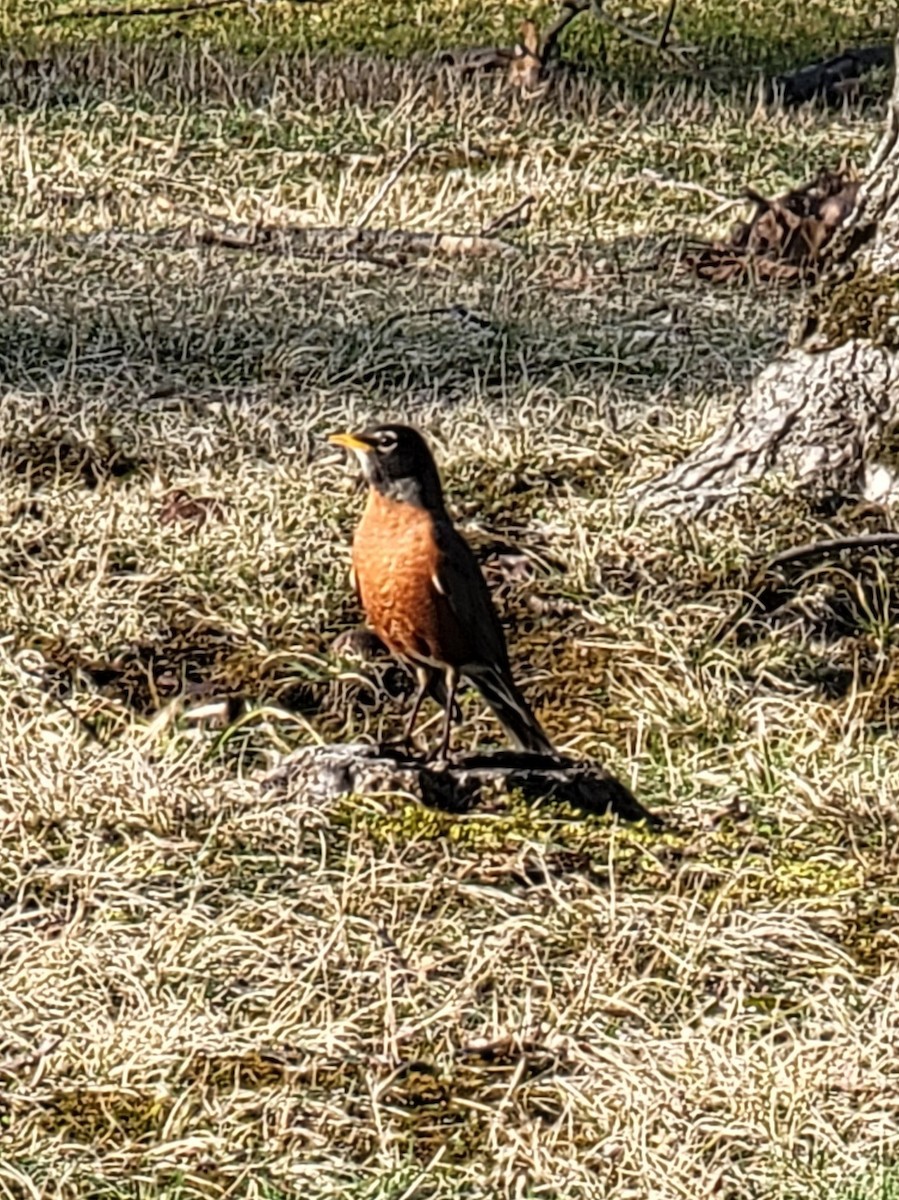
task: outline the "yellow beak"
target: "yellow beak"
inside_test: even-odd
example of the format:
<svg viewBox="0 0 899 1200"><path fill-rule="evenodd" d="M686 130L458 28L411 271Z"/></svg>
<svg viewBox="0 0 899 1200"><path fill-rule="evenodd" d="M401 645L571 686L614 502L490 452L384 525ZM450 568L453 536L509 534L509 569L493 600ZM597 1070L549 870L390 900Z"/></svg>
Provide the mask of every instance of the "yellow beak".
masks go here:
<svg viewBox="0 0 899 1200"><path fill-rule="evenodd" d="M358 452L370 452L373 448L370 444L356 435L349 433L336 433L328 436L328 441L333 444Z"/></svg>

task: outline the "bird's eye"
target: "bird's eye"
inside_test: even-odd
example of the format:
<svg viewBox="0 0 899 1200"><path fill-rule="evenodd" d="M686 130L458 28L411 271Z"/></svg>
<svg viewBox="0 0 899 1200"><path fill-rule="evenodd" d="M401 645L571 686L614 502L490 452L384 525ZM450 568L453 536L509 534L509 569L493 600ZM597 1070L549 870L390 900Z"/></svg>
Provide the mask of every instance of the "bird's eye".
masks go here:
<svg viewBox="0 0 899 1200"><path fill-rule="evenodd" d="M378 449L384 453L388 453L395 449L397 444L397 437L394 432L390 430L379 433L377 441Z"/></svg>

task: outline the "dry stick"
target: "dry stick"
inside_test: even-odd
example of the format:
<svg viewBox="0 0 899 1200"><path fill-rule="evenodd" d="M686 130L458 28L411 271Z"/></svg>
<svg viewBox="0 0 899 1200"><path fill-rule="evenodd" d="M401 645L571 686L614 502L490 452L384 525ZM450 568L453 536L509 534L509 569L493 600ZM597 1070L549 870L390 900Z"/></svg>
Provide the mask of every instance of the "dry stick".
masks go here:
<svg viewBox="0 0 899 1200"><path fill-rule="evenodd" d="M510 227L517 216L534 203L536 198L532 195L528 195L508 210L482 227L478 236L489 237ZM530 214L526 213L517 225L527 224Z"/></svg>
<svg viewBox="0 0 899 1200"><path fill-rule="evenodd" d="M355 223L357 228L364 228L367 223L378 207L395 184L404 170L422 148L421 143L415 142L407 150L401 159L378 188L363 209Z"/></svg>
<svg viewBox="0 0 899 1200"><path fill-rule="evenodd" d="M759 569L747 587L750 594L762 586L774 567L849 549L899 547L899 533L882 532L842 538L828 539L791 548L776 555L763 567ZM745 599L735 614L721 619L712 640L723 641L732 636L747 617ZM757 603L755 597L751 596L752 602Z"/></svg>
<svg viewBox="0 0 899 1200"><path fill-rule="evenodd" d="M677 0L670 0L663 27L658 40L658 49L662 50L666 49L668 36L671 26L676 6Z"/></svg>
<svg viewBox="0 0 899 1200"><path fill-rule="evenodd" d="M174 15L181 16L220 8L240 6L249 7L247 0L192 0L192 2L178 5L147 7L123 7L80 10L68 10L53 14L34 24L42 26L70 19L90 20L117 17L140 17ZM299 4L328 2L328 0L290 0L291 3Z"/></svg>
<svg viewBox="0 0 899 1200"><path fill-rule="evenodd" d="M776 566L847 549L881 547L899 547L899 532L881 532L842 538L831 539L806 544L783 551L770 560L765 572Z"/></svg>
<svg viewBox="0 0 899 1200"><path fill-rule="evenodd" d="M552 24L547 29L540 52L541 61L544 65L553 52L559 37L562 32L573 19L591 7L592 0L566 0L563 6L563 10Z"/></svg>
<svg viewBox="0 0 899 1200"><path fill-rule="evenodd" d="M608 25L636 41L657 49L657 39L651 38L647 35L628 26L616 18L609 15L604 8L605 0L593 0L591 7L594 16Z"/></svg>
<svg viewBox="0 0 899 1200"><path fill-rule="evenodd" d="M266 227L249 227L246 234L205 228L196 233L197 243L218 245L230 249L245 249L307 257L326 257L331 261L374 262L391 268L402 264L384 258L384 252L423 257L438 254L449 256L478 256L488 254L519 254L518 247L497 237L397 229L368 230L355 226L337 227L290 227L283 229L270 229Z"/></svg>
<svg viewBox="0 0 899 1200"><path fill-rule="evenodd" d="M592 10L599 19L632 40L680 59L681 55L678 51L670 47L660 38L652 37L628 25L624 22L608 14L603 7L604 0L595 0ZM674 5L672 4L666 17L666 23L662 33L666 39L673 11Z"/></svg>
<svg viewBox="0 0 899 1200"><path fill-rule="evenodd" d="M324 800L343 794L386 790L410 793L428 806L449 811L471 810L483 788L503 784L506 790L520 789L529 801L559 799L582 811L597 813L612 811L627 820L645 820L648 826L659 828L665 822L644 807L628 788L596 761L573 759L561 754L532 754L510 750L464 754L439 767L394 746L375 746L352 743L304 747L290 756L264 782L264 789L290 786L291 778Z"/></svg>
<svg viewBox="0 0 899 1200"><path fill-rule="evenodd" d="M743 199L729 197L698 184L687 181L668 179L655 170L647 168L633 176L627 177L619 182L622 185L637 181L646 181L659 188L668 188L685 192L692 192L729 206L735 206L743 203Z"/></svg>

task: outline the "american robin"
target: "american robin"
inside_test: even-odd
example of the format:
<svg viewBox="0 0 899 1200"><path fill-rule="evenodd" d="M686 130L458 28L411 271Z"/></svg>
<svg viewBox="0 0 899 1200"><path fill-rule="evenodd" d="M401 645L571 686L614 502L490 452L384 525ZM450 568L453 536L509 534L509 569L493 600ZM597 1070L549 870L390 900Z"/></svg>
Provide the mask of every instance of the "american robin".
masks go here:
<svg viewBox="0 0 899 1200"><path fill-rule="evenodd" d="M439 471L423 436L411 426L385 423L357 433L333 434L329 440L356 453L369 486L367 505L354 537L352 557L354 585L370 625L391 651L412 668L419 684L404 735L409 742L423 700L428 693L446 709L439 759L447 757L457 686L463 676L475 685L519 750L550 755L556 751L512 678L504 634L485 580L472 551L446 511Z"/></svg>

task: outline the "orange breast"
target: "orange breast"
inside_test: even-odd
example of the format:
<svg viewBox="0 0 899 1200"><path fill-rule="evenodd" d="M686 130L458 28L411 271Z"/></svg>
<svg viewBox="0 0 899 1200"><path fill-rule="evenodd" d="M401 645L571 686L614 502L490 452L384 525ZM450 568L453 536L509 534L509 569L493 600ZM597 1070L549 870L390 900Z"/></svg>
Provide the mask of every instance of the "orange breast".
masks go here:
<svg viewBox="0 0 899 1200"><path fill-rule="evenodd" d="M391 650L404 657L429 661L434 664L461 666L466 660L467 641L451 608L435 583L439 566L439 554L434 539L432 517L426 510L404 502L392 500L372 489L353 543L353 564L357 585L368 623Z"/></svg>

